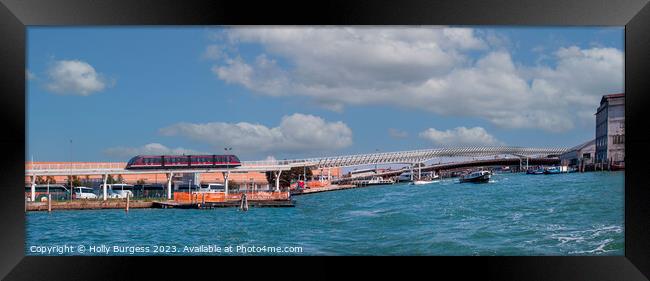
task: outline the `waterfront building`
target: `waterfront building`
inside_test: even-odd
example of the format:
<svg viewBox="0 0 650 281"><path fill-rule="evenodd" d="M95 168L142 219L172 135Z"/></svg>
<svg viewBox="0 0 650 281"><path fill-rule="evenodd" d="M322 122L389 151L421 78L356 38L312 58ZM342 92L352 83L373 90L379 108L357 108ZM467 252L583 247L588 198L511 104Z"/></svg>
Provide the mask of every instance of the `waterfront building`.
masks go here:
<svg viewBox="0 0 650 281"><path fill-rule="evenodd" d="M625 97L624 93L617 94L605 95L601 98L600 105L597 110L596 114L595 157L595 163L608 166L624 166L625 152Z"/></svg>
<svg viewBox="0 0 650 281"><path fill-rule="evenodd" d="M561 165L565 166L580 167L580 168L593 166L594 162L596 147L596 143L595 139L583 143L572 148L568 151L564 153L559 156L561 163Z"/></svg>

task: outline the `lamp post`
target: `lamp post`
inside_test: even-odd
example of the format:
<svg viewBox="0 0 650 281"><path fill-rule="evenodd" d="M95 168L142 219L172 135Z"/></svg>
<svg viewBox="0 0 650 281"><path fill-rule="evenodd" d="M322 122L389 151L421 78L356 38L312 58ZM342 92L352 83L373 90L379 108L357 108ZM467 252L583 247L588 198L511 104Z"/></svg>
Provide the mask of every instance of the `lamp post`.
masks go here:
<svg viewBox="0 0 650 281"><path fill-rule="evenodd" d="M228 154L228 151L232 151L232 147L228 147L230 148L224 148L226 156L226 168L229 169L229 164L230 158Z"/></svg>

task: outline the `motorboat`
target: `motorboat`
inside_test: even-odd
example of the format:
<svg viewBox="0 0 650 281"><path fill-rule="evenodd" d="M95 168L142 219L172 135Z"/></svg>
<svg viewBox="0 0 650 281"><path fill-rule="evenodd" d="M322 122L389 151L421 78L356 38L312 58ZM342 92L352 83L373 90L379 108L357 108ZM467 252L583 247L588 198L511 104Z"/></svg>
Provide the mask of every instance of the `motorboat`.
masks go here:
<svg viewBox="0 0 650 281"><path fill-rule="evenodd" d="M429 180L418 180L411 182L410 185L423 185L430 184L435 182L437 181Z"/></svg>
<svg viewBox="0 0 650 281"><path fill-rule="evenodd" d="M526 171L526 174L531 174L535 175L544 174L545 170L542 168L538 168L540 169L530 169Z"/></svg>
<svg viewBox="0 0 650 281"><path fill-rule="evenodd" d="M488 183L491 177L491 171L482 170L480 171L475 171L460 177L460 182L463 183L469 182L474 183Z"/></svg>
<svg viewBox="0 0 650 281"><path fill-rule="evenodd" d="M357 182L356 184L359 186L363 186L380 185L387 185L394 184L394 181L391 179L384 179L381 177L373 177L372 179L368 180L362 180Z"/></svg>

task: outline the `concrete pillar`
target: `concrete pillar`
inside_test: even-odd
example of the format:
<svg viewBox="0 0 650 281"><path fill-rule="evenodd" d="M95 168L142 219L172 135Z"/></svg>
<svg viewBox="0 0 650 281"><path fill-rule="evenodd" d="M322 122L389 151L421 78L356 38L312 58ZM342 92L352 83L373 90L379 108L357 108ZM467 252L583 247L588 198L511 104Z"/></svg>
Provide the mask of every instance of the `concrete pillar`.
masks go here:
<svg viewBox="0 0 650 281"><path fill-rule="evenodd" d="M34 202L35 200L35 187L36 175L33 175L31 179L31 201Z"/></svg>
<svg viewBox="0 0 650 281"><path fill-rule="evenodd" d="M275 190L279 192L280 190L279 186L280 176L282 171L281 170L276 173L275 184Z"/></svg>
<svg viewBox="0 0 650 281"><path fill-rule="evenodd" d="M103 200L106 201L107 199L107 180L108 174L104 174L103 177Z"/></svg>
<svg viewBox="0 0 650 281"><path fill-rule="evenodd" d="M229 176L230 172L228 171L229 172L224 172L222 173L224 178L224 186L225 194L228 194L229 190L228 184L229 180Z"/></svg>
<svg viewBox="0 0 650 281"><path fill-rule="evenodd" d="M168 200L171 200L172 198L172 186L173 172L172 174L171 172L166 174L167 176L167 196Z"/></svg>

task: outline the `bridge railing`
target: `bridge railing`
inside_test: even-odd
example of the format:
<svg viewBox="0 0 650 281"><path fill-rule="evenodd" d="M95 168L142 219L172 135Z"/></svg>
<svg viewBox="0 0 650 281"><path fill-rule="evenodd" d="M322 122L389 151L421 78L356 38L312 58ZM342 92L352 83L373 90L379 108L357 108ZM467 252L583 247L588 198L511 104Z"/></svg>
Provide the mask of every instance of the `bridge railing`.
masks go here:
<svg viewBox="0 0 650 281"><path fill-rule="evenodd" d="M120 162L107 162L103 163L42 163L26 163L25 169L34 171L45 170L51 171L52 170L90 170L113 169L122 169L126 167L126 163Z"/></svg>

